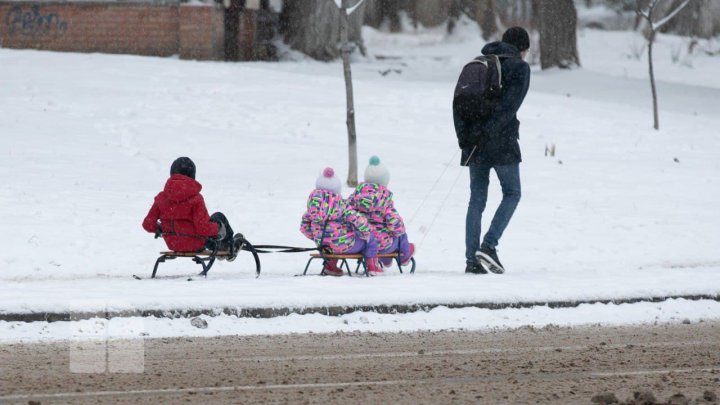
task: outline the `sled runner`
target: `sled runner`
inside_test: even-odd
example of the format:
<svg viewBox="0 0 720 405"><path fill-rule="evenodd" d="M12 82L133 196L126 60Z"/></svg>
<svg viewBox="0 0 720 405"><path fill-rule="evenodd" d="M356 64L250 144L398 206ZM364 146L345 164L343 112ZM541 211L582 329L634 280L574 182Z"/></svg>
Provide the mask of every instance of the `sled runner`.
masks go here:
<svg viewBox="0 0 720 405"><path fill-rule="evenodd" d="M362 265L364 275L369 277L367 266L363 256L360 254L343 254L321 253L312 253L306 265L303 275L307 275L307 272L313 260L320 259L322 260L322 264L324 265L326 260L338 260L340 269L344 268L349 276L352 276L352 274L348 260L357 260L355 271L357 275ZM388 258L393 258L398 267L400 273L404 273L400 264L400 254L398 253L377 254L377 259ZM415 271L416 263L415 258L412 256L410 265L411 265L410 271L411 275Z"/></svg>
<svg viewBox="0 0 720 405"><path fill-rule="evenodd" d="M222 260L231 258L231 252L226 250L220 251L216 248L213 250L205 250L197 252L186 252L166 251L160 252L160 257L156 260L151 277L155 278L158 268L160 263L178 258L190 258L196 263L201 265L203 269L199 274L201 276L207 276L207 274L217 259ZM261 270L261 266L257 250L246 240L244 240L239 250L249 251L253 255L256 266L256 277L259 277ZM134 276L137 280L141 277Z"/></svg>

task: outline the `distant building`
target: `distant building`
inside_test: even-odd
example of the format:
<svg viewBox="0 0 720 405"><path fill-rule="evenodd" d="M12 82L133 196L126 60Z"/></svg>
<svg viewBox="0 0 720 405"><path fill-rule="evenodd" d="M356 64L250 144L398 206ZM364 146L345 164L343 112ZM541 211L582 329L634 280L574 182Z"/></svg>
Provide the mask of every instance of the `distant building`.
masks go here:
<svg viewBox="0 0 720 405"><path fill-rule="evenodd" d="M223 2L192 0L187 1L175 0L0 0L0 48L37 49L57 51L115 53L160 56L178 55L184 59L217 60L244 60L273 59L274 51L270 42L273 36L277 18L275 13L271 11L268 0L218 0Z"/></svg>

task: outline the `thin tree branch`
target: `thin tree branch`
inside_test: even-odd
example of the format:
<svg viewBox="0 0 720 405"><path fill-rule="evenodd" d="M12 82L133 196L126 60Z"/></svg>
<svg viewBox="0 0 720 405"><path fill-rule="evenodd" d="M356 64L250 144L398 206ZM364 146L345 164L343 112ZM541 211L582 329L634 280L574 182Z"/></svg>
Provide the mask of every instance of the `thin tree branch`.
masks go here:
<svg viewBox="0 0 720 405"><path fill-rule="evenodd" d="M655 8L659 0L651 0L648 4L645 10L641 9L641 0L636 0L636 14L640 16L652 24L652 15Z"/></svg>
<svg viewBox="0 0 720 405"><path fill-rule="evenodd" d="M359 0L354 6L348 7L345 9L348 16L352 14L358 7L360 7L365 0ZM342 0L335 0L335 4L336 4L338 8L343 9Z"/></svg>
<svg viewBox="0 0 720 405"><path fill-rule="evenodd" d="M685 0L682 4L678 6L675 10L670 13L665 17L656 23L651 22L653 26L652 30L658 30L665 24L678 14L687 4L689 4L690 0Z"/></svg>
<svg viewBox="0 0 720 405"><path fill-rule="evenodd" d="M652 17L657 5L658 4L660 0L651 0L648 4L647 9L648 10L644 11L639 10L639 6L638 4L638 9L641 15L642 16L646 19L651 26L652 26ZM639 3L641 1L639 0L635 0Z"/></svg>
<svg viewBox="0 0 720 405"><path fill-rule="evenodd" d="M350 15L359 7L361 6L364 1L365 0L360 0L356 5L347 9L347 14Z"/></svg>

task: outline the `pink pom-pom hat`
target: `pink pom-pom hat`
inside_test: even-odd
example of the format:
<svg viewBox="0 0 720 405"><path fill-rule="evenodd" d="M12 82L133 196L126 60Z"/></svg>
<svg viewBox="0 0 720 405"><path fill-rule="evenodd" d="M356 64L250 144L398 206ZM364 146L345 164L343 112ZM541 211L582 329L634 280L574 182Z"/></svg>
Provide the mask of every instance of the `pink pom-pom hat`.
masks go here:
<svg viewBox="0 0 720 405"><path fill-rule="evenodd" d="M318 177L316 181L316 188L330 191L336 194L341 194L341 183L339 179L335 176L334 170L330 167L326 167L321 173Z"/></svg>

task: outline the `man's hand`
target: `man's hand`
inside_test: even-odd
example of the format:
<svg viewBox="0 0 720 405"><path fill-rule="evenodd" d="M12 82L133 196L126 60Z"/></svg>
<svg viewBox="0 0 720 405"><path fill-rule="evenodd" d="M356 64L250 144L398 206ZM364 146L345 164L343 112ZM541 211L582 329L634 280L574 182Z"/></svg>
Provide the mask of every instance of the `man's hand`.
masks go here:
<svg viewBox="0 0 720 405"><path fill-rule="evenodd" d="M478 146L479 146L480 141L480 137L478 136L474 136L472 137L462 138L458 138L458 144L461 149L463 149L467 147Z"/></svg>

